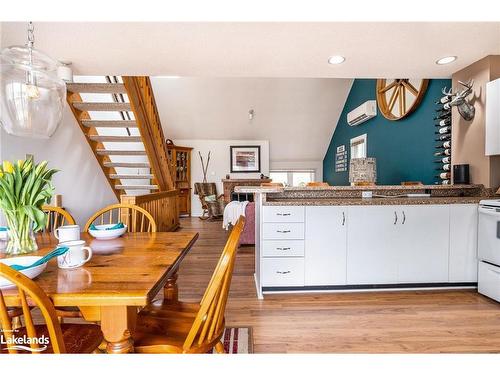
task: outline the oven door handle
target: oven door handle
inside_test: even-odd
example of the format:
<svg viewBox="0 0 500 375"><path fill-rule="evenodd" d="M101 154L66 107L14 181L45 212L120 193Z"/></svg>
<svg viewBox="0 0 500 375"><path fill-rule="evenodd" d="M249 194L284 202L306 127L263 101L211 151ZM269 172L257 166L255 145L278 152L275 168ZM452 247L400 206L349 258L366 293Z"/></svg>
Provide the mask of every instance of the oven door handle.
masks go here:
<svg viewBox="0 0 500 375"><path fill-rule="evenodd" d="M479 213L480 213L492 216L496 216L500 217L500 211L496 211L498 210L495 208L491 208L479 207Z"/></svg>

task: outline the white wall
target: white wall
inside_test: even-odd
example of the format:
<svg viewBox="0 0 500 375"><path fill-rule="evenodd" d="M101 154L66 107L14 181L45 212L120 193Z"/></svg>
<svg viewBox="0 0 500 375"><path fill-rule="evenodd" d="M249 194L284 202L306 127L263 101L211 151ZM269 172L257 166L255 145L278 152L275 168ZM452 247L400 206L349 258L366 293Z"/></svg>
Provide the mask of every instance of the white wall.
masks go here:
<svg viewBox="0 0 500 375"><path fill-rule="evenodd" d="M192 179L192 194L191 198L192 206L192 216L200 216L202 211L198 196L194 194L194 182L203 182L203 175L201 163L198 152L201 152L206 164L208 152L211 151L211 157L207 175L207 182L217 182L217 189L219 194L223 194L222 184L221 180L225 178L226 174L230 174L231 178L260 178L260 173L230 173L230 146L235 145L260 145L261 149L261 172L265 175L269 175L269 142L266 140L219 140L184 140L177 139L173 140L176 145L182 146L193 147L191 164L192 172L191 181Z"/></svg>
<svg viewBox="0 0 500 375"><path fill-rule="evenodd" d="M62 194L64 207L74 216L78 224L84 225L87 219L97 210L109 204L116 203L116 199L85 138L68 107L66 105L62 123L54 135L48 140L15 137L7 134L1 129L0 155L2 160L15 160L24 158L26 154L33 154L37 162L47 160L51 168L55 168L61 170L54 177L53 181L57 194Z"/></svg>

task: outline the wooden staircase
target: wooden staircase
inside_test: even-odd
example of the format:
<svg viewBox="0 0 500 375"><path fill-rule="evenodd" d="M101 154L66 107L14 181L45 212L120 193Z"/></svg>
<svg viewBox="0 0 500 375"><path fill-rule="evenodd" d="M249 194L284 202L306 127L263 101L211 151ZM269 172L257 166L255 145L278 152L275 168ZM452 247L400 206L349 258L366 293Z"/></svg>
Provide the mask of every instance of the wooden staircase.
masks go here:
<svg viewBox="0 0 500 375"><path fill-rule="evenodd" d="M175 190L170 172L165 141L149 77L122 77L123 83L67 83L67 101L98 162L112 189L118 199L126 192L130 195L133 191L160 192ZM94 102L82 101L82 94L110 94L110 102ZM92 119L90 112L111 112L118 113L123 120L110 119L110 120ZM133 119L130 119L129 113L133 113ZM124 95L128 96L128 102Z"/></svg>

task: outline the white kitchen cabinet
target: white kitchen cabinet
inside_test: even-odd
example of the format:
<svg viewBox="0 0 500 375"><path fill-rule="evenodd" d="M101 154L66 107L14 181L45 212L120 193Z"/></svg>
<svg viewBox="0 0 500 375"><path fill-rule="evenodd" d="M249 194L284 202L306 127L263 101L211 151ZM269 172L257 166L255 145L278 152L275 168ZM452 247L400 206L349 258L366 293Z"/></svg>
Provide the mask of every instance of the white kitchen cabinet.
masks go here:
<svg viewBox="0 0 500 375"><path fill-rule="evenodd" d="M304 258L263 258L263 285L269 287L289 287L293 286L298 287L304 286Z"/></svg>
<svg viewBox="0 0 500 375"><path fill-rule="evenodd" d="M396 225L397 239L391 243L396 248L398 260L398 283L425 283L448 282L449 239L450 213L450 205L410 205L398 207L397 212L400 219Z"/></svg>
<svg viewBox="0 0 500 375"><path fill-rule="evenodd" d="M310 286L333 285L344 285L346 282L347 236L347 207L343 206L307 206L305 213L305 285Z"/></svg>
<svg viewBox="0 0 500 375"><path fill-rule="evenodd" d="M351 285L366 284L381 284L398 283L398 248L397 243L399 243L397 228L400 219L397 212L401 206L353 206L348 209L347 246L347 284Z"/></svg>
<svg viewBox="0 0 500 375"><path fill-rule="evenodd" d="M486 94L485 98L486 102L485 127L485 155L500 155L500 79L497 79L486 84Z"/></svg>
<svg viewBox="0 0 500 375"><path fill-rule="evenodd" d="M462 205L450 205L450 241L449 264L449 282L476 282L478 269L478 255L477 251L478 247L478 206L475 204L466 204Z"/></svg>
<svg viewBox="0 0 500 375"><path fill-rule="evenodd" d="M304 206L265 206L263 210L263 222L277 222L281 223L286 222L304 222Z"/></svg>

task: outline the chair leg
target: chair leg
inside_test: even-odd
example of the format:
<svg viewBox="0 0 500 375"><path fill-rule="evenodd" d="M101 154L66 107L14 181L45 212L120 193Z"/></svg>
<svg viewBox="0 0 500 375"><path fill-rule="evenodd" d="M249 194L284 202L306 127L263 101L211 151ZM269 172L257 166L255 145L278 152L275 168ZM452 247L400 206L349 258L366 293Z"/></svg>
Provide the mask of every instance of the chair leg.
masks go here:
<svg viewBox="0 0 500 375"><path fill-rule="evenodd" d="M219 341L215 346L215 349L218 354L226 354L224 350L224 348L223 344Z"/></svg>

